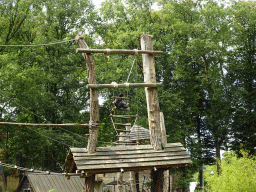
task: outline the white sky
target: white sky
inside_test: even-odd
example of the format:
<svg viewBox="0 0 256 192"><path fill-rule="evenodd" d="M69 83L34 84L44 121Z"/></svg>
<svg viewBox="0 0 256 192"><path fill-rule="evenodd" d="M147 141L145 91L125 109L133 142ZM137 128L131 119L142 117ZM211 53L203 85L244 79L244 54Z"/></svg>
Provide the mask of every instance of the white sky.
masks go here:
<svg viewBox="0 0 256 192"><path fill-rule="evenodd" d="M93 4L96 5L97 8L99 8L101 3L105 1L106 0L92 0Z"/></svg>

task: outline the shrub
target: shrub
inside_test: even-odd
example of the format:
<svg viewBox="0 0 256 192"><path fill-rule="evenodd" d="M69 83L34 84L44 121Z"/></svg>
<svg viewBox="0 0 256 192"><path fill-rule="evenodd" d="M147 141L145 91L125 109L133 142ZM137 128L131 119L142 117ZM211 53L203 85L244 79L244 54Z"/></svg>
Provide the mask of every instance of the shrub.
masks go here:
<svg viewBox="0 0 256 192"><path fill-rule="evenodd" d="M218 176L216 166L212 166L208 169L211 169L205 173L205 179L207 182L206 190L208 191L219 192L242 192L240 191L249 192L255 192L256 186L256 162L255 158L249 156L247 152L243 151L241 151L242 156L243 157L239 158L234 154L236 153L230 152L226 153L226 154L221 163L221 172ZM209 174L213 171L214 175Z"/></svg>

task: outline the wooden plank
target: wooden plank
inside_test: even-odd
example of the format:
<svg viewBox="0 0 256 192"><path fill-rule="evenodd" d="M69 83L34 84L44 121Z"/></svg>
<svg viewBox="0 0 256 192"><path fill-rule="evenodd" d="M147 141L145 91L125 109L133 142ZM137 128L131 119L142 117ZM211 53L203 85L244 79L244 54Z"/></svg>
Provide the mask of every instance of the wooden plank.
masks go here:
<svg viewBox="0 0 256 192"><path fill-rule="evenodd" d="M76 152L81 153L86 153L89 151L85 148L70 148L71 152L74 153L78 153Z"/></svg>
<svg viewBox="0 0 256 192"><path fill-rule="evenodd" d="M188 159L190 158L188 154L187 154L180 156L181 155L175 156L167 156L169 155L156 157L155 156L151 156L138 158L129 159L124 158L113 160L114 159L106 160L83 160L75 161L75 162L77 166L82 165L92 165L111 164L128 163L138 163L149 162L164 161L168 161L176 159Z"/></svg>
<svg viewBox="0 0 256 192"><path fill-rule="evenodd" d="M132 124L128 123L114 123L114 125L129 126ZM125 131L125 130L124 129L124 131Z"/></svg>
<svg viewBox="0 0 256 192"><path fill-rule="evenodd" d="M184 151L178 151L180 152L163 153L165 152L160 153L156 153L138 154L120 155L102 156L98 156L80 157L78 156L74 157L74 159L76 162L81 160L86 161L95 160L93 161L100 160L109 160L126 159L135 159L140 158L153 157L151 156L158 157L176 156L183 156L188 155L188 153Z"/></svg>
<svg viewBox="0 0 256 192"><path fill-rule="evenodd" d="M124 54L129 55L146 54L163 54L163 51L158 51L142 50L138 50L132 49L134 50L122 49L91 49L77 48L76 52L79 53L103 53L108 55L111 54Z"/></svg>
<svg viewBox="0 0 256 192"><path fill-rule="evenodd" d="M166 129L165 130L164 116L163 112L160 112L160 120L161 132L162 144L163 148L165 148L167 144Z"/></svg>
<svg viewBox="0 0 256 192"><path fill-rule="evenodd" d="M150 169L151 171L155 166L158 169L162 168L166 169L170 169L170 170L176 167L180 167L189 165L191 163L182 163L180 164L165 165L151 166L147 166L133 167L129 167L123 168L124 172L132 171L136 171L137 173L137 171L148 170ZM89 173L86 174L98 174L109 173L113 173L120 172L120 168L110 168L108 169L99 169L89 170L85 170Z"/></svg>
<svg viewBox="0 0 256 192"><path fill-rule="evenodd" d="M96 89L103 88L122 88L139 87L161 87L162 85L162 83L128 83L126 84L87 84L87 88L92 88Z"/></svg>
<svg viewBox="0 0 256 192"><path fill-rule="evenodd" d="M129 153L129 151L132 151L132 153L142 153L139 151L148 150L149 150L153 152L157 152L152 149L154 148L150 145L140 145L138 146L132 146L126 147L122 146L108 147L98 147L97 149L97 153L90 155L96 155L101 152L112 152L116 153L122 151L126 152L124 153ZM185 150L181 143L175 143L175 145L171 145L171 146L167 144L166 147L167 148L163 151L167 151L171 149L176 150ZM76 155L73 153L87 153L87 149L85 148L70 148L70 149L74 156ZM124 131L126 130L121 130ZM89 154L84 154L87 155Z"/></svg>
<svg viewBox="0 0 256 192"><path fill-rule="evenodd" d="M110 164L106 164L90 166L79 165L76 167L80 170L86 170L89 172L94 169L111 169L115 168L118 169L122 168L139 167L152 167L152 168L156 166L168 166L182 164L190 164L192 163L189 157L186 159L179 159L167 161L148 162L138 163L137 162L133 163L128 163Z"/></svg>
<svg viewBox="0 0 256 192"><path fill-rule="evenodd" d="M73 156L76 157L81 157L85 156L83 157L96 156L109 156L114 155L112 156L118 155L122 155L139 154L148 154L153 153L151 154L161 153L172 152L170 151L176 152L181 151L185 151L185 149L181 147L177 147L177 148L166 149L161 151L147 150L128 151L114 151L102 152L98 152L94 154L82 153L73 153Z"/></svg>
<svg viewBox="0 0 256 192"><path fill-rule="evenodd" d="M129 118L138 117L138 115L112 115L112 114L109 116L116 118Z"/></svg>
<svg viewBox="0 0 256 192"><path fill-rule="evenodd" d="M114 129L117 131L127 132L131 132L131 131L119 129Z"/></svg>
<svg viewBox="0 0 256 192"><path fill-rule="evenodd" d="M97 148L97 152L104 151L117 151L124 150L126 151L133 150L137 151L136 150L148 149L152 149L153 151L153 147L150 145L140 145L138 146L121 147L119 146L112 147L114 146L110 147L99 147ZM166 148L168 148L183 147L185 149L181 143L179 142L175 143L168 143L166 146ZM122 130L120 131L124 131L126 130Z"/></svg>

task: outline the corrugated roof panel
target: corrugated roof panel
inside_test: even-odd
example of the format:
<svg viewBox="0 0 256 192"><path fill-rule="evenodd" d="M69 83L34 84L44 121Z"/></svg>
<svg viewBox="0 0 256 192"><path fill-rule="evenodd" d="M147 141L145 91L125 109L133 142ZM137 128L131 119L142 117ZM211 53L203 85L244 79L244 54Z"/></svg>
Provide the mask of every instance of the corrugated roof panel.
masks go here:
<svg viewBox="0 0 256 192"><path fill-rule="evenodd" d="M150 130L139 126L138 125L134 125L131 130L130 136L130 140L134 141L141 140L149 140L150 138Z"/></svg>
<svg viewBox="0 0 256 192"><path fill-rule="evenodd" d="M62 175L47 175L41 174L27 173L27 176L35 192L47 192L52 189L55 189L56 192L81 192L84 185L85 180L86 179L75 176L70 178L70 180L68 180Z"/></svg>

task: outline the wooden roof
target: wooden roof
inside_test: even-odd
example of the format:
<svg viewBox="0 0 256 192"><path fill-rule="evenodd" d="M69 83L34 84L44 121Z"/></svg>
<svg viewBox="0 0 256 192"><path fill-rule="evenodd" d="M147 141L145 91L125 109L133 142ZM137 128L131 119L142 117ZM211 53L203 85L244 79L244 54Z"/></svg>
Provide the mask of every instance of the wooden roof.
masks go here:
<svg viewBox="0 0 256 192"><path fill-rule="evenodd" d="M51 190L54 189L58 192L71 192L69 191L76 192L81 192L83 188L86 179L76 176L69 179L71 180L67 180L64 175L58 174L51 175L36 173L30 173L26 172L25 177L23 177L16 191L20 192L22 191L23 192L23 187L26 187L25 180L27 179L32 187L34 189L30 191L37 192L46 192Z"/></svg>
<svg viewBox="0 0 256 192"><path fill-rule="evenodd" d="M67 157L65 165L65 173L74 173L96 174L105 173L118 172L122 169L125 171L135 171L148 169L159 168L171 168L181 166L185 166L192 163L190 157L188 153L181 143L169 143L164 150L159 151L155 151L151 145L124 146L99 147L96 152L92 154L88 154L86 148L71 148Z"/></svg>
<svg viewBox="0 0 256 192"><path fill-rule="evenodd" d="M149 140L150 140L150 130L137 125L133 125L133 126L129 135L130 135L130 140L133 141Z"/></svg>

